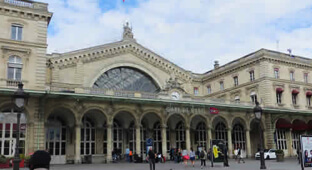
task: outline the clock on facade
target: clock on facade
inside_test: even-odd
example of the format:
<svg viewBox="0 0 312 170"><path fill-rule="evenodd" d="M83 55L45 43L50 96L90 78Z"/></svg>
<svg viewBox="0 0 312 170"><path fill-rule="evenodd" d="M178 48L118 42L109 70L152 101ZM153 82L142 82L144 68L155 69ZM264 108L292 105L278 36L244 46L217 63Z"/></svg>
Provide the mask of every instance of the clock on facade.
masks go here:
<svg viewBox="0 0 312 170"><path fill-rule="evenodd" d="M179 93L175 91L176 92L172 92L171 94L171 98L174 100L179 100L180 98L180 94Z"/></svg>

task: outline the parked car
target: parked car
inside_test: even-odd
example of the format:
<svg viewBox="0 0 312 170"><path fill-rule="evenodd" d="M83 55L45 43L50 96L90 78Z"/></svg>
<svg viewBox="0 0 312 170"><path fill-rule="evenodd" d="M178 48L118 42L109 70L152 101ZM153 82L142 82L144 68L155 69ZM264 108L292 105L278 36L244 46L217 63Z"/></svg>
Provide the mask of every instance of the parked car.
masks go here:
<svg viewBox="0 0 312 170"><path fill-rule="evenodd" d="M274 149L264 149L264 158L267 159L276 159L276 152L275 154L276 150ZM257 159L260 159L260 152L257 152L255 155L256 160Z"/></svg>

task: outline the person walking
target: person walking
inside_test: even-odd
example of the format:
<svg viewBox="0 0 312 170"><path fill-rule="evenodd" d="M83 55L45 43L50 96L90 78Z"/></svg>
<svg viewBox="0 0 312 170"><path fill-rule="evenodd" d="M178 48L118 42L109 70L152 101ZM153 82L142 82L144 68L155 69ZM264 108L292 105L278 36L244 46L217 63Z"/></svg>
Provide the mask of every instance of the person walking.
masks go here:
<svg viewBox="0 0 312 170"><path fill-rule="evenodd" d="M225 146L224 151L224 167L229 167L228 158L228 153L227 146Z"/></svg>
<svg viewBox="0 0 312 170"><path fill-rule="evenodd" d="M238 148L238 162L239 164L242 159L243 163L245 163L245 162L242 156L242 151L239 145Z"/></svg>
<svg viewBox="0 0 312 170"><path fill-rule="evenodd" d="M150 170L155 170L155 161L156 155L152 149L153 148L150 148L148 154L148 159L150 166Z"/></svg>
<svg viewBox="0 0 312 170"><path fill-rule="evenodd" d="M192 149L194 148L191 148L190 155L190 159L193 167L194 167L195 161L195 157L196 155L194 150Z"/></svg>
<svg viewBox="0 0 312 170"><path fill-rule="evenodd" d="M201 162L201 168L202 170L204 165L206 168L206 164L207 154L205 150L206 149L202 149L202 150L199 155Z"/></svg>
<svg viewBox="0 0 312 170"><path fill-rule="evenodd" d="M187 163L189 159L190 158L187 150L183 150L182 153L182 157L185 168L187 165Z"/></svg>

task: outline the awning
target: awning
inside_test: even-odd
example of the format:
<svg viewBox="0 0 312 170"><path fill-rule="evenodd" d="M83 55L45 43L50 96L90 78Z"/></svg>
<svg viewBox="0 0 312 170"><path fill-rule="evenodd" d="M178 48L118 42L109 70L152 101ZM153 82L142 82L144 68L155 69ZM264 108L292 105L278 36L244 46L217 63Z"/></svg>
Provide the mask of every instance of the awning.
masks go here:
<svg viewBox="0 0 312 170"><path fill-rule="evenodd" d="M306 94L306 96L312 96L312 92L311 91L307 91Z"/></svg>
<svg viewBox="0 0 312 170"><path fill-rule="evenodd" d="M276 128L292 128L292 124L288 121L284 119L279 119L276 124Z"/></svg>
<svg viewBox="0 0 312 170"><path fill-rule="evenodd" d="M293 120L292 128L293 130L300 131L307 130L308 129L308 125L304 122L300 120L295 120L294 122Z"/></svg>
<svg viewBox="0 0 312 170"><path fill-rule="evenodd" d="M292 94L299 94L299 91L297 89L293 89L295 90L292 90Z"/></svg>
<svg viewBox="0 0 312 170"><path fill-rule="evenodd" d="M276 88L276 92L281 93L285 90L282 88Z"/></svg>

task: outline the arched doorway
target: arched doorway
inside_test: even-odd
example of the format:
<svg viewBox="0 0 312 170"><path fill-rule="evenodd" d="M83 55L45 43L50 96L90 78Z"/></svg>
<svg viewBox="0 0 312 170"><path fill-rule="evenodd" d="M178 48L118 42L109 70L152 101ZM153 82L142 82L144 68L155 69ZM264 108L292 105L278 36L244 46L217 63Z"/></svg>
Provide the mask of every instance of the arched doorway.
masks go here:
<svg viewBox="0 0 312 170"><path fill-rule="evenodd" d="M135 122L136 122L135 118L130 112L124 111L120 111L114 116L113 123L113 129L112 134L113 138L113 150L118 150L119 153L125 154L128 149L132 151L134 153L136 150L136 129L135 127L137 126Z"/></svg>
<svg viewBox="0 0 312 170"><path fill-rule="evenodd" d="M95 122L87 116L84 116L82 120L81 137L81 142L80 151L81 155L91 155L95 154L95 134L96 136L95 129Z"/></svg>
<svg viewBox="0 0 312 170"><path fill-rule="evenodd" d="M16 132L18 128L17 127L17 111L11 107L6 108L0 111L0 154L9 157L13 157L15 153L16 141ZM21 154L25 154L26 138L26 125L27 121L26 116L23 112L21 115L20 122L20 136L19 153Z"/></svg>
<svg viewBox="0 0 312 170"><path fill-rule="evenodd" d="M289 155L290 154L288 150L288 149L290 146L288 144L288 139L291 137L287 136L287 135L290 130L292 127L292 126L291 122L285 119L281 118L277 120L276 125L275 137L276 141L276 148L284 151L285 155Z"/></svg>
<svg viewBox="0 0 312 170"><path fill-rule="evenodd" d="M65 164L66 162L66 155L74 155L74 145L67 143L71 141L74 140L70 138L70 130L75 124L75 120L74 116L71 111L65 108L57 108L48 116L47 121L45 124L46 128L46 148L48 149L51 156L51 164Z"/></svg>
<svg viewBox="0 0 312 170"><path fill-rule="evenodd" d="M292 155L297 155L297 149L299 149L300 142L299 138L300 140L300 135L305 134L308 129L308 126L304 121L297 119L292 122L292 131L291 135L292 139Z"/></svg>
<svg viewBox="0 0 312 170"><path fill-rule="evenodd" d="M191 126L190 124L191 130L191 135L190 133L191 139L191 146L192 146L194 150L198 150L198 147L203 147L207 148L208 140L206 125L205 117L204 117L201 115L195 115L191 120Z"/></svg>
<svg viewBox="0 0 312 170"><path fill-rule="evenodd" d="M218 122L215 127L215 139L219 140L223 140L226 145L227 145L228 141L227 133L227 129L225 123L221 122Z"/></svg>
<svg viewBox="0 0 312 170"><path fill-rule="evenodd" d="M243 154L247 153L246 146L246 134L244 126L245 128L245 123L243 119L241 118L236 118L233 120L232 135L232 141L233 149L234 149L239 147L245 152L241 154Z"/></svg>
<svg viewBox="0 0 312 170"><path fill-rule="evenodd" d="M175 130L176 138L176 148L179 148L186 149L186 139L185 126L184 122L180 121L177 125Z"/></svg>
<svg viewBox="0 0 312 170"><path fill-rule="evenodd" d="M170 148L185 149L186 149L186 137L185 124L185 120L183 116L179 114L173 114L168 118L167 119L167 126L169 130L170 135L168 136L171 138L167 138L167 141L169 141L171 145ZM168 148L169 150L169 147Z"/></svg>
<svg viewBox="0 0 312 170"><path fill-rule="evenodd" d="M162 153L162 139L161 130L161 126L160 122L158 122L154 124L154 133L153 137L154 141L153 145L154 145L153 147L155 152L158 153Z"/></svg>

